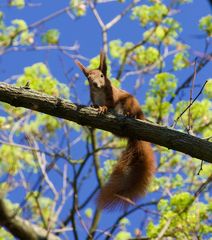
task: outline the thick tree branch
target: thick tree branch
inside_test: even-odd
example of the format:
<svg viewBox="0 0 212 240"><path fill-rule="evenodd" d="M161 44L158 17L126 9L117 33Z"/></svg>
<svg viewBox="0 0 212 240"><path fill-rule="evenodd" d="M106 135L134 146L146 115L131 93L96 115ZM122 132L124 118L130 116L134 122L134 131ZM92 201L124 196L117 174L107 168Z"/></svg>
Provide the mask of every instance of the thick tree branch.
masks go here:
<svg viewBox="0 0 212 240"><path fill-rule="evenodd" d="M96 109L74 104L56 97L51 96L35 91L28 89L18 87L4 83L0 83L0 101L8 103L16 107L22 107L30 109L75 122L79 124L101 129L111 132L115 134L127 137L145 140L168 148L182 152L196 158L212 163L212 144L210 142L188 134L180 132L170 128L146 122L125 117L120 115L119 116L108 113L100 117Z"/></svg>
<svg viewBox="0 0 212 240"><path fill-rule="evenodd" d="M15 237L19 239L36 240L46 240L44 239L53 240L59 240L60 238L55 235L51 233L49 233L44 229L34 224L30 223L30 222L19 217L14 215L14 212L8 209L4 200L0 197L0 226L4 227Z"/></svg>

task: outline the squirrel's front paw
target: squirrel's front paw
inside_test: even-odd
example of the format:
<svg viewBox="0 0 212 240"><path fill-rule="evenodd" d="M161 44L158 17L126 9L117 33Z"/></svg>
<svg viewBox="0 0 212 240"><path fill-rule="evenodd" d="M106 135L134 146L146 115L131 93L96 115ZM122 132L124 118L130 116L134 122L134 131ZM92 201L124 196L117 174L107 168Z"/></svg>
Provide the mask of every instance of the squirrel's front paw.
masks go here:
<svg viewBox="0 0 212 240"><path fill-rule="evenodd" d="M105 114L108 110L107 106L99 106L98 112L100 115Z"/></svg>
<svg viewBox="0 0 212 240"><path fill-rule="evenodd" d="M126 111L125 113L124 111L124 116L131 118L136 118L136 116L128 111Z"/></svg>

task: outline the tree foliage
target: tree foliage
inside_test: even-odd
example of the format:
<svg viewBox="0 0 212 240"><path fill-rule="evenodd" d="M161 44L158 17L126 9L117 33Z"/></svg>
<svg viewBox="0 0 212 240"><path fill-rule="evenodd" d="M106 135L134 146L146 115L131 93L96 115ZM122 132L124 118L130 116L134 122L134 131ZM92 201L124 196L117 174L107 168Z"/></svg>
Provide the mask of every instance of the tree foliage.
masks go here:
<svg viewBox="0 0 212 240"><path fill-rule="evenodd" d="M11 0L0 4L0 53L3 60L8 58L10 62L7 67L6 74L2 73L1 81L12 83L24 88L29 88L60 98L70 99L74 102L90 105L87 81L79 73L72 60L79 58L86 61L87 66L94 69L99 65L99 47L87 44L85 48L90 48L84 54L79 45L84 38L89 38L89 33L83 31L89 28L97 28L96 23L99 24L101 32L96 30L95 34L101 41L101 47L108 53L108 74L113 84L134 94L140 101L148 120L166 126L172 126L176 129L211 141L212 133L212 82L209 64L212 57L211 53L212 19L211 14L206 14L193 24L199 28L193 31L201 35L199 42L201 46L197 51L192 44L193 35L185 42L182 37L185 23L180 18L181 11L189 15L194 3L189 0L167 1L156 0L142 1L91 1L77 0L66 2L66 6L32 23L28 17L18 18L20 11L38 12L46 7L44 0L37 3L25 0ZM151 239L212 239L211 215L212 211L211 196L212 166L173 150L155 145L154 149L157 163L157 172L146 197L141 199L123 212L106 213L97 208L95 200L99 189L107 181L118 158L126 143L125 139L120 139L108 132L77 125L72 122L22 108L16 108L1 102L0 115L0 195L12 215L25 220L45 230L47 240L49 232L61 239L118 239L142 238L146 236ZM0 216L0 239L15 239L15 235ZM24 56L23 61L24 67L19 68L19 72L13 71L13 66L19 65L19 56ZM108 21L108 14L116 6L116 16ZM71 45L66 34L67 30L71 33L70 38L80 43ZM80 31L82 39L74 39L74 31ZM113 28L117 31L120 37L112 38ZM56 24L55 20L63 19L67 24ZM137 32L132 32L129 28L136 26ZM125 32L125 38L121 36L122 28ZM205 69L205 74L201 75L201 69ZM123 26L119 32L117 26ZM87 22L92 25L84 27ZM83 25L77 25L81 20Z"/></svg>

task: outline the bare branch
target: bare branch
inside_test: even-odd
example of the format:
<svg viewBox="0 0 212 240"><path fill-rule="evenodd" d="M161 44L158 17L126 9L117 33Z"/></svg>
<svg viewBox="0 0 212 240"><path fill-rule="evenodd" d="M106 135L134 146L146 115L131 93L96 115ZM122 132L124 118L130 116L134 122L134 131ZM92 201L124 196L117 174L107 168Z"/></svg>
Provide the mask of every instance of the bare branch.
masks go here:
<svg viewBox="0 0 212 240"><path fill-rule="evenodd" d="M3 53L14 51L18 51L22 52L29 51L40 51L53 50L70 51L77 51L79 48L79 44L76 43L72 46L63 46L55 45L39 46L32 46L28 47L16 46L10 47L9 49L5 50L5 52Z"/></svg>
<svg viewBox="0 0 212 240"><path fill-rule="evenodd" d="M170 97L172 98L168 101L171 103L173 102L180 92L182 90L189 85L193 78L193 72L181 85L177 88L173 97ZM210 59L209 57L207 58L202 60L199 64L196 70L196 74L200 72L209 62L210 64ZM208 56L211 56L212 54L211 52Z"/></svg>
<svg viewBox="0 0 212 240"><path fill-rule="evenodd" d="M50 20L51 19L52 19L59 16L60 15L70 10L70 7L68 6L66 7L65 7L56 11L41 19L35 22L30 25L29 25L28 29L29 29L40 26L42 24Z"/></svg>
<svg viewBox="0 0 212 240"><path fill-rule="evenodd" d="M24 220L20 217L14 215L14 212L7 209L5 201L0 196L0 226L4 227L17 238L22 239L36 240L41 239L47 239L47 235L48 236L48 240L59 240L60 238L55 235L51 233L49 233L44 229L36 225L31 223L28 221Z"/></svg>
<svg viewBox="0 0 212 240"><path fill-rule="evenodd" d="M107 30L111 28L112 27L122 19L135 5L141 1L139 0L133 0L131 4L130 2L130 5L126 7L126 9L114 18L109 22L106 24L106 28Z"/></svg>
<svg viewBox="0 0 212 240"><path fill-rule="evenodd" d="M178 121L187 110L190 109L190 108L197 99L199 97L208 81L207 79L205 82L206 83L204 83L196 97L191 101L190 102L189 104L183 111L176 119L174 122L173 127L175 127Z"/></svg>
<svg viewBox="0 0 212 240"><path fill-rule="evenodd" d="M190 106L188 110L188 133L191 133L192 129L190 128L192 128L191 123L192 114L191 113L191 107L193 98L194 84L194 83L196 79L196 67L197 59L196 57L194 64L194 72L192 82L192 84L190 88L190 97L189 102L190 100Z"/></svg>
<svg viewBox="0 0 212 240"><path fill-rule="evenodd" d="M93 13L96 18L98 23L102 29L102 30L105 29L105 25L98 12L96 8L95 7L95 6L91 0L88 0L88 2Z"/></svg>

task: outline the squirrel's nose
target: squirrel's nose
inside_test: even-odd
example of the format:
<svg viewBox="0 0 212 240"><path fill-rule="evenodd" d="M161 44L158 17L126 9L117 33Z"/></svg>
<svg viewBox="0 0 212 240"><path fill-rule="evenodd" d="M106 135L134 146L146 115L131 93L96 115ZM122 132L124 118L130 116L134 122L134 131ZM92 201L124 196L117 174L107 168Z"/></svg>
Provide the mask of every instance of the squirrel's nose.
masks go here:
<svg viewBox="0 0 212 240"><path fill-rule="evenodd" d="M97 88L98 86L99 85L95 82L93 82L93 86Z"/></svg>

